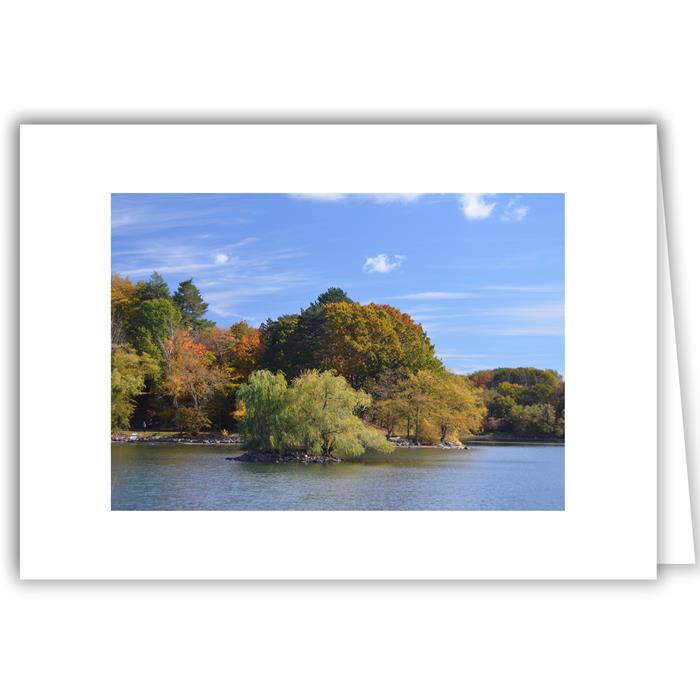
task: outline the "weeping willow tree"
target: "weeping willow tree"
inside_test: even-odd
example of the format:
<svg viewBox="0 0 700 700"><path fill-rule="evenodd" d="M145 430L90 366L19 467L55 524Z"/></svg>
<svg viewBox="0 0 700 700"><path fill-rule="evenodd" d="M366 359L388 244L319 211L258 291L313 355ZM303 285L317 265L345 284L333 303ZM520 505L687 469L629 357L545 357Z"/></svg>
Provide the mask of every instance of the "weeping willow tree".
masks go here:
<svg viewBox="0 0 700 700"><path fill-rule="evenodd" d="M310 370L295 378L290 387L282 373L273 374L266 369L252 373L238 393L239 403L236 415L240 422L244 444L250 449L282 452L302 449L305 453L329 457L336 453L352 456L360 455L367 449L388 452L395 448L376 429L366 426L358 415L370 405L370 396L362 391L353 389L343 377L331 371Z"/></svg>
<svg viewBox="0 0 700 700"><path fill-rule="evenodd" d="M350 456L362 455L367 449L384 452L395 449L376 429L366 426L357 414L369 407L372 398L363 391L353 389L343 377L331 371L311 370L294 379L289 392L289 405L296 429L295 436L299 444L309 453L331 456L334 451Z"/></svg>
<svg viewBox="0 0 700 700"><path fill-rule="evenodd" d="M267 370L260 370L252 373L248 379L238 390L238 406L233 416L240 421L240 432L245 446L250 449L265 451L284 451L290 448L293 440L290 430L292 426L288 398L288 385L284 376L280 371L275 374Z"/></svg>

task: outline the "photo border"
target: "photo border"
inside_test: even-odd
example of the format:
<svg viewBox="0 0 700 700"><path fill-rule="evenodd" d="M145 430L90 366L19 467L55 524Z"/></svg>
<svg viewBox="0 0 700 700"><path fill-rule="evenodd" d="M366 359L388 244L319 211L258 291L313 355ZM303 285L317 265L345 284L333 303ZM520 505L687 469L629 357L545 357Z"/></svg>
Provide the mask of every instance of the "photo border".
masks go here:
<svg viewBox="0 0 700 700"><path fill-rule="evenodd" d="M421 579L656 578L656 127L652 125L211 125L30 125L21 127L20 175L21 531L21 578L151 579ZM110 511L109 356L110 195L123 192L563 192L565 196L565 273L567 418L565 511L354 511L231 511ZM599 387L614 369L616 395L630 398L614 417L614 433L600 433L601 415L611 412ZM37 407L52 402L50 421L37 416ZM45 371L47 337L51 347L49 371ZM60 416L76 417L66 426Z"/></svg>

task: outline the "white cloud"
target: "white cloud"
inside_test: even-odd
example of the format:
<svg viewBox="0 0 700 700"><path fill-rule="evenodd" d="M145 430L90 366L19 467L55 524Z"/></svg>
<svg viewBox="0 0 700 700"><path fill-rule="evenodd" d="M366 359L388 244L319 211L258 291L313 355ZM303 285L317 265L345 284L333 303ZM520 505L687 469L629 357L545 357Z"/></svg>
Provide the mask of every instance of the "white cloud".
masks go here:
<svg viewBox="0 0 700 700"><path fill-rule="evenodd" d="M226 254L222 253L217 253L215 256L215 263L218 265L222 265L228 262L230 257Z"/></svg>
<svg viewBox="0 0 700 700"><path fill-rule="evenodd" d="M397 268L402 264L405 259L405 256L399 255L394 255L392 262L391 256L387 256L384 252L377 255L377 256L368 258L364 264L363 269L366 272L388 273Z"/></svg>
<svg viewBox="0 0 700 700"><path fill-rule="evenodd" d="M348 195L340 193L297 193L288 195L295 199L327 201L339 201L345 199Z"/></svg>
<svg viewBox="0 0 700 700"><path fill-rule="evenodd" d="M506 222L512 222L510 221L518 222L522 221L527 215L529 211L529 206L517 206L517 201L518 197L510 199L500 217L501 221Z"/></svg>
<svg viewBox="0 0 700 700"><path fill-rule="evenodd" d="M429 292L413 293L395 297L393 298L400 299L427 300L440 300L461 299L474 298L476 295L470 293L462 292L427 291Z"/></svg>
<svg viewBox="0 0 700 700"><path fill-rule="evenodd" d="M462 194L460 198L460 204L465 217L470 220L484 220L490 216L497 202L487 202L484 195L480 194Z"/></svg>

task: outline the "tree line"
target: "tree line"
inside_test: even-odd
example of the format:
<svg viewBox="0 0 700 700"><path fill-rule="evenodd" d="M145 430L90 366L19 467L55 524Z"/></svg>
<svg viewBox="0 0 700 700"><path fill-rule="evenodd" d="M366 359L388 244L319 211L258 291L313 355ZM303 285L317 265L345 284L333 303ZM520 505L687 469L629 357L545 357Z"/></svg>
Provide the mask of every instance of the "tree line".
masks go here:
<svg viewBox="0 0 700 700"><path fill-rule="evenodd" d="M174 293L156 271L148 280L135 283L118 275L112 275L111 297L112 369L112 429L178 430L182 433L239 429L258 450L295 446L320 454L335 449L354 454L361 447L381 449L386 438L399 437L421 444L453 441L482 431L512 433L532 437L564 437L564 384L557 372L529 368L485 370L465 377L445 369L422 326L394 307L381 304L358 304L341 289L331 288L298 313L268 320L256 329L242 320L225 329L206 319L207 305L191 279L181 282Z"/></svg>

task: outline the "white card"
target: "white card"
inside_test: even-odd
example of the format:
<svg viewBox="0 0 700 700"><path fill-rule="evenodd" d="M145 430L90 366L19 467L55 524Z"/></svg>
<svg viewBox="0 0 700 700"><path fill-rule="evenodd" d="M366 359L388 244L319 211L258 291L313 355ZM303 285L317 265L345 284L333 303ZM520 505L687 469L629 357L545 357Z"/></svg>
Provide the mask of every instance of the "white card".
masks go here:
<svg viewBox="0 0 700 700"><path fill-rule="evenodd" d="M436 126L347 125L187 126L44 126L21 127L21 574L23 578L370 579L655 579L657 564L657 327L657 143L655 126ZM120 193L563 193L565 199L566 381L568 392L564 508L555 510L207 511L111 510L110 497L109 291L111 194ZM77 427L67 441L65 424L55 419L42 424L42 441L36 440L35 408L48 397L60 397L58 414ZM46 338L52 338L52 372L36 371L46 365ZM64 313L66 300L80 303L80 320ZM626 397L622 412L610 394L613 375L615 396ZM480 215L491 200L477 199L474 205ZM684 489L673 484L674 499Z"/></svg>
<svg viewBox="0 0 700 700"><path fill-rule="evenodd" d="M668 240L661 173L659 165L658 183L659 231L659 339L659 477L658 564L695 564L695 559L687 465L685 452L684 429L677 355L673 300L668 250Z"/></svg>

